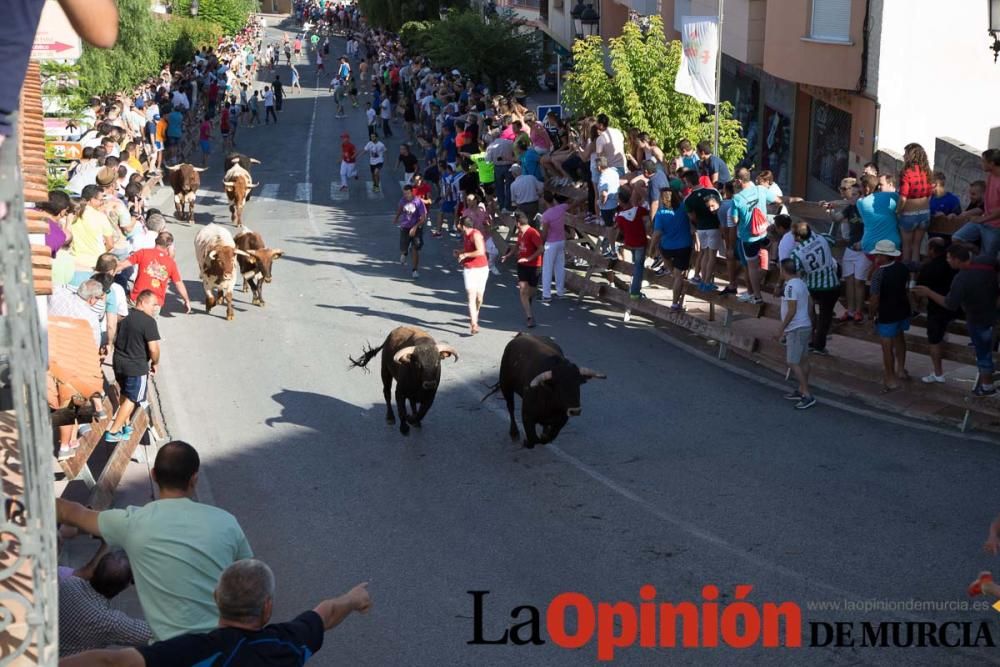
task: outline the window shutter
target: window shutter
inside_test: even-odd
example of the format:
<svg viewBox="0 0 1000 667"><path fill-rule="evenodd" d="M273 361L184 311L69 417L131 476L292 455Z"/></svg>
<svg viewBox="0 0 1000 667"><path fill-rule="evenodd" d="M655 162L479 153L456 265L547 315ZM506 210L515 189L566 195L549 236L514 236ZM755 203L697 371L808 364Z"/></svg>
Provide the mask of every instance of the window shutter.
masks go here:
<svg viewBox="0 0 1000 667"><path fill-rule="evenodd" d="M812 0L811 38L819 39L845 41L850 41L850 28L851 0Z"/></svg>

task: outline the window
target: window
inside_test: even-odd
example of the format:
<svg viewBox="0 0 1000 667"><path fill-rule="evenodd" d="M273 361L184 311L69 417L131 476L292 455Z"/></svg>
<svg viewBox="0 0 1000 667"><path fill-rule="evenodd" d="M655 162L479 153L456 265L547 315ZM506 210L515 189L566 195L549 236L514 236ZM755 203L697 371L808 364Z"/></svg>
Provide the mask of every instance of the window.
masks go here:
<svg viewBox="0 0 1000 667"><path fill-rule="evenodd" d="M809 153L809 173L815 183L824 187L818 192L810 187L809 199L825 199L837 191L840 180L848 175L849 166L852 117L850 113L816 99L812 99Z"/></svg>
<svg viewBox="0 0 1000 667"><path fill-rule="evenodd" d="M817 40L843 42L850 42L850 36L851 0L812 0L812 8L810 37Z"/></svg>

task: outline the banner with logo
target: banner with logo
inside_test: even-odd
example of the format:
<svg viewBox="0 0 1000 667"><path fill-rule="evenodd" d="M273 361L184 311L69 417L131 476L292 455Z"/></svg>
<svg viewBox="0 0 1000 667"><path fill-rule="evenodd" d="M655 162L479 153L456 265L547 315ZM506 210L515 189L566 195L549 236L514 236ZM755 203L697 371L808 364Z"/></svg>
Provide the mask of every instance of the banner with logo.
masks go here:
<svg viewBox="0 0 1000 667"><path fill-rule="evenodd" d="M678 69L675 84L675 90L692 96L706 104L715 104L717 59L719 49L718 18L714 16L683 16L682 20L681 33L683 50L681 63Z"/></svg>

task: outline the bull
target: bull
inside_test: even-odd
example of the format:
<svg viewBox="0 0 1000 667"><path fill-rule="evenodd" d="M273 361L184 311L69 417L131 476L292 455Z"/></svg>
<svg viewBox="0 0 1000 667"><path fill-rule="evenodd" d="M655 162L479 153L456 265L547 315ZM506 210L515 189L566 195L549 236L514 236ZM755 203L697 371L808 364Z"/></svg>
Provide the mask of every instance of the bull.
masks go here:
<svg viewBox="0 0 1000 667"><path fill-rule="evenodd" d="M522 399L522 421L525 434L524 446L528 448L552 442L571 417L581 415L580 386L592 379L605 379L606 375L585 367L578 367L566 358L561 348L551 338L521 333L508 343L502 356L499 379L483 400L500 390L506 402L510 420L510 438L516 441L520 436L514 413L514 393ZM538 424L543 428L540 435L535 431Z"/></svg>
<svg viewBox="0 0 1000 667"><path fill-rule="evenodd" d="M416 327L400 326L391 331L382 345L376 348L368 347L359 359L350 358L351 366L364 368L381 351L381 376L386 407L386 422L394 425L396 419L392 408L391 393L392 381L396 382L395 400L399 414L401 434L408 435L411 425L419 428L434 400L440 382L441 360L451 356L458 362L458 352L450 346L438 343L426 332ZM407 414L406 401L409 401L412 414Z"/></svg>
<svg viewBox="0 0 1000 667"><path fill-rule="evenodd" d="M200 186L200 174L206 168L199 168L187 163L167 167L169 174L169 183L174 193L175 216L177 220L187 219L190 223L194 221L194 210L196 194Z"/></svg>
<svg viewBox="0 0 1000 667"><path fill-rule="evenodd" d="M253 305L265 306L262 294L263 284L272 282L272 262L283 255L283 250L267 248L260 234L244 227L235 237L236 248L243 253L237 256L238 265L243 278L243 291L246 292L249 286L253 295Z"/></svg>
<svg viewBox="0 0 1000 667"><path fill-rule="evenodd" d="M222 226L213 223L205 226L197 234L194 241L196 258L205 293L206 313L210 313L215 304L225 302L227 310L226 320L234 320L233 294L238 268L237 257L247 255L244 251L238 249L230 232Z"/></svg>
<svg viewBox="0 0 1000 667"><path fill-rule="evenodd" d="M249 198L251 189L259 185L252 182L252 178L249 172L239 164L238 158L234 158L234 162L224 175L224 187L229 203L232 224L240 229L243 225L242 216L244 207Z"/></svg>

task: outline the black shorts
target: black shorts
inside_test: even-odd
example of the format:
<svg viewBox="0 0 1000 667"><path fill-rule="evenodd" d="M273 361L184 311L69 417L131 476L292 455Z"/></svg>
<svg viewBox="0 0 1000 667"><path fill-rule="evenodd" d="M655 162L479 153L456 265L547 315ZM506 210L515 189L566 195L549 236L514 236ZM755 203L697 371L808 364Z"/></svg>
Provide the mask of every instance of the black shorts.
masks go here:
<svg viewBox="0 0 1000 667"><path fill-rule="evenodd" d="M661 253L665 260L669 261L673 269L685 272L690 268L692 251L692 247L677 249L661 249Z"/></svg>
<svg viewBox="0 0 1000 667"><path fill-rule="evenodd" d="M532 287L537 287L539 280L539 274L538 267L521 264L518 264L517 269L518 281L529 284Z"/></svg>
<svg viewBox="0 0 1000 667"><path fill-rule="evenodd" d="M181 139L178 137L165 136L165 146L169 148L177 145L180 143Z"/></svg>
<svg viewBox="0 0 1000 667"><path fill-rule="evenodd" d="M383 162L378 164L370 164L370 171L373 176L377 173L376 172L381 170L383 166Z"/></svg>
<svg viewBox="0 0 1000 667"><path fill-rule="evenodd" d="M937 311L929 311L927 317L926 334L927 332L927 340L929 344L940 344L944 339L947 329L948 324L954 319L954 314L944 313Z"/></svg>
<svg viewBox="0 0 1000 667"><path fill-rule="evenodd" d="M136 404L143 402L146 398L148 382L148 375L138 376L128 376L123 374L115 373L115 378L120 390L121 394Z"/></svg>
<svg viewBox="0 0 1000 667"><path fill-rule="evenodd" d="M617 209L600 209L601 217L605 227L614 227L616 223L615 224L615 219L617 215Z"/></svg>
<svg viewBox="0 0 1000 667"><path fill-rule="evenodd" d="M401 254L408 254L409 250L411 246L418 251L423 248L423 226L420 226L414 235L410 236L410 229L400 229L399 246Z"/></svg>
<svg viewBox="0 0 1000 667"><path fill-rule="evenodd" d="M756 241L750 242L740 240L743 257L747 260L757 258L759 255L761 250L767 247L769 243L768 239L764 238Z"/></svg>

